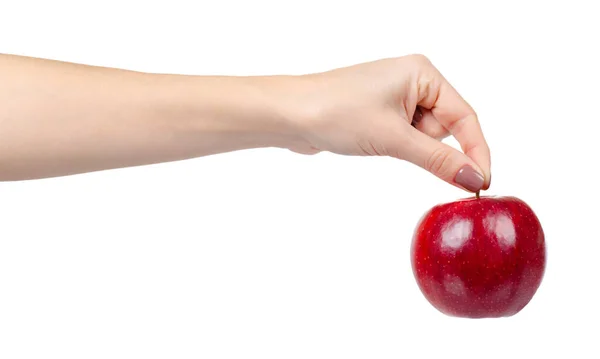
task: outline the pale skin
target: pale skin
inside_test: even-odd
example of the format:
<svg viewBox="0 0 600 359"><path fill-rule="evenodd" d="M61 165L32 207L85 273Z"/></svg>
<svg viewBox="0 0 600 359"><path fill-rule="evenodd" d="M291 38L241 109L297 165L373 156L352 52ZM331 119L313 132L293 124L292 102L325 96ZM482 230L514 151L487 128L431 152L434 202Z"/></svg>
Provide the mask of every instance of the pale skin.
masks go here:
<svg viewBox="0 0 600 359"><path fill-rule="evenodd" d="M414 55L385 59L324 72L297 76L196 76L146 73L10 55L0 55L0 180L7 181L38 179L180 160L251 148L274 147L309 154L327 151L343 155L389 156L415 164L450 184L471 192L489 188L490 181L490 152L475 112L425 56ZM481 182L458 180L457 174L467 164L483 178ZM454 136L461 145L462 153L440 141L448 135Z"/></svg>

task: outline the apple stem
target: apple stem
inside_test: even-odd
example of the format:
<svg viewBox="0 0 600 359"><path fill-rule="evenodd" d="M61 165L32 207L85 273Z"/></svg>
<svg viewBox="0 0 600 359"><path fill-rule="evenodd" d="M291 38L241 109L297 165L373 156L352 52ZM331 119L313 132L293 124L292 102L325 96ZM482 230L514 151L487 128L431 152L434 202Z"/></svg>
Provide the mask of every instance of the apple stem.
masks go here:
<svg viewBox="0 0 600 359"><path fill-rule="evenodd" d="M479 189L476 193L476 198L479 199L480 197L480 193Z"/></svg>

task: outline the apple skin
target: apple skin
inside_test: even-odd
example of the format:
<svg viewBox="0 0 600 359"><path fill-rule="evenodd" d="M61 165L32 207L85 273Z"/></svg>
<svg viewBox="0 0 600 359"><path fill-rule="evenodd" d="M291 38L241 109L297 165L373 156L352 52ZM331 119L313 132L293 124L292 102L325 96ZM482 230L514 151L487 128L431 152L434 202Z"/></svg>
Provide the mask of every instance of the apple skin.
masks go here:
<svg viewBox="0 0 600 359"><path fill-rule="evenodd" d="M546 268L546 248L544 232L538 218L529 205L515 197L482 197L464 199L435 206L425 213L418 223L411 243L411 264L416 281L425 298L439 311L449 316L468 318L495 318L515 315L529 303L540 286Z"/></svg>

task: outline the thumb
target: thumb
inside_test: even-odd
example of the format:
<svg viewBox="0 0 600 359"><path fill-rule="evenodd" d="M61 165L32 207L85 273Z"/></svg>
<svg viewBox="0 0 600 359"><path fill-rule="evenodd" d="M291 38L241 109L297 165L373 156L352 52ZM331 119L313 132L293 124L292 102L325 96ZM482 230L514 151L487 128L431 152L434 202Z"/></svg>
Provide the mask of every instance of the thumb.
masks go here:
<svg viewBox="0 0 600 359"><path fill-rule="evenodd" d="M450 146L428 136L412 127L410 127L408 137L403 145L403 159L408 161L430 172L441 179L455 186L471 192L476 192L482 189L484 185L484 179L483 172L471 158Z"/></svg>

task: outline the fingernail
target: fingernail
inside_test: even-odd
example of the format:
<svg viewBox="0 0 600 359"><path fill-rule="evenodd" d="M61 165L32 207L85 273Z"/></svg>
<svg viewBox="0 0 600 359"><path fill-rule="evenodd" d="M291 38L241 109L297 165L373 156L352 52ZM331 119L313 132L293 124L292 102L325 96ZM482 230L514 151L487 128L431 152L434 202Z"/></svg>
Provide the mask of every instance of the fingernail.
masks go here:
<svg viewBox="0 0 600 359"><path fill-rule="evenodd" d="M491 173L490 176L488 183L485 187L484 190L488 190L491 185Z"/></svg>
<svg viewBox="0 0 600 359"><path fill-rule="evenodd" d="M421 109L418 105L415 110L411 124L412 125L414 126L422 120L423 114Z"/></svg>
<svg viewBox="0 0 600 359"><path fill-rule="evenodd" d="M469 165L464 165L457 173L455 179L456 183L470 191L475 192L480 191L484 183L484 177L480 174L472 167Z"/></svg>

